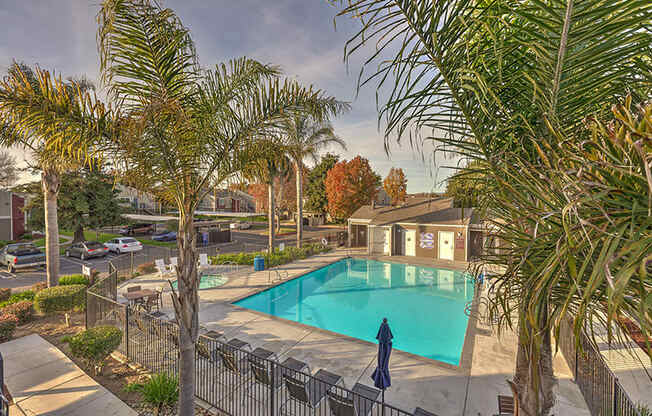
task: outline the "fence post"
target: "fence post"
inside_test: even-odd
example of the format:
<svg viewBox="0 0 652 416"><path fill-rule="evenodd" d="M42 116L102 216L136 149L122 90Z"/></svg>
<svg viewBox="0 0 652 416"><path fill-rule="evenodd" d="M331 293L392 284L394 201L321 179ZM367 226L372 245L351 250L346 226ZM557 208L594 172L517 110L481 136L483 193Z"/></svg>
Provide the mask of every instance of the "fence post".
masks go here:
<svg viewBox="0 0 652 416"><path fill-rule="evenodd" d="M134 251L130 252L130 266L131 276L129 277L133 276L134 272Z"/></svg>
<svg viewBox="0 0 652 416"><path fill-rule="evenodd" d="M276 374L276 370L275 366L278 364L270 360L271 366L271 382L269 387L270 391L270 416L274 416L275 414L275 391L276 379L275 381Z"/></svg>
<svg viewBox="0 0 652 416"><path fill-rule="evenodd" d="M128 360L130 359L129 352L129 307L125 305L124 307L125 309L125 326L124 330L125 338L125 348L126 356Z"/></svg>

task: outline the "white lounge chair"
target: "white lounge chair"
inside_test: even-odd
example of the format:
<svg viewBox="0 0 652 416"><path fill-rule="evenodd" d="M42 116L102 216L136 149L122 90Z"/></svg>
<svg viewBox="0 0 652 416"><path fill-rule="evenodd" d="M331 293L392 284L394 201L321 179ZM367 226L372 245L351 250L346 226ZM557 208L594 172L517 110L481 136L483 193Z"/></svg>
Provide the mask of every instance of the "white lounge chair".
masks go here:
<svg viewBox="0 0 652 416"><path fill-rule="evenodd" d="M209 256L205 253L200 253L199 258L199 269L201 269L209 266L208 257Z"/></svg>
<svg viewBox="0 0 652 416"><path fill-rule="evenodd" d="M156 259L155 262L155 266L161 277L165 277L169 272L168 268L167 268L163 259Z"/></svg>
<svg viewBox="0 0 652 416"><path fill-rule="evenodd" d="M176 268L178 265L178 258L176 257L171 257L170 260L169 269L170 273L176 273Z"/></svg>

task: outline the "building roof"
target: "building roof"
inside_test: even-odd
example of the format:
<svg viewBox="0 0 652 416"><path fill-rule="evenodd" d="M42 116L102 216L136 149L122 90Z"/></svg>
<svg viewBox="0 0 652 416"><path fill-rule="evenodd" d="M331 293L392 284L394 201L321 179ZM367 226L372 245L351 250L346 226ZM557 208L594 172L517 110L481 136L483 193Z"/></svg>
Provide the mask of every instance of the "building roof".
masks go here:
<svg viewBox="0 0 652 416"><path fill-rule="evenodd" d="M478 222L474 215L474 208L454 208L452 198L438 197L440 198L411 198L404 204L400 206L388 207L373 207L369 205L365 205L353 213L350 219L353 221L361 221L375 225L385 225L397 223L431 224L454 225L467 225Z"/></svg>

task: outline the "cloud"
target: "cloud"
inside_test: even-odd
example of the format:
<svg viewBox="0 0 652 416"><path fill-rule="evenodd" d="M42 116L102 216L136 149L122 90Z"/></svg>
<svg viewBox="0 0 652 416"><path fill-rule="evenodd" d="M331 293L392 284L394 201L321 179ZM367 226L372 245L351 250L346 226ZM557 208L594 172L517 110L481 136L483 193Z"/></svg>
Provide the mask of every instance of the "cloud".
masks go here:
<svg viewBox="0 0 652 416"><path fill-rule="evenodd" d="M347 17L338 18L336 31L332 21L338 10L325 1L283 0L268 1L248 0L211 2L203 0L166 0L163 4L175 11L190 30L196 45L202 65L209 67L235 57L248 56L262 61L281 65L287 76L306 84L311 84L342 100L351 101L352 111L334 121L336 131L348 144L348 152L335 151L350 159L358 154L368 158L375 169L384 177L392 166L402 167L407 174L409 192L427 191L441 188L441 182L451 171L436 167L452 163L438 154L433 158L432 148L412 149L408 142L399 147L391 137L389 157L384 150L384 135L377 127L376 92L374 85L365 86L356 97L357 76L364 59L372 54L373 45L367 45L351 59L348 72L343 60L344 44L357 32L359 23ZM90 80L99 81L99 63L95 35L97 29L95 17L99 9L99 2L91 0L59 0L32 2L21 0L3 0L0 5L0 71L4 72L13 59L53 69L65 76L77 76L85 74Z"/></svg>

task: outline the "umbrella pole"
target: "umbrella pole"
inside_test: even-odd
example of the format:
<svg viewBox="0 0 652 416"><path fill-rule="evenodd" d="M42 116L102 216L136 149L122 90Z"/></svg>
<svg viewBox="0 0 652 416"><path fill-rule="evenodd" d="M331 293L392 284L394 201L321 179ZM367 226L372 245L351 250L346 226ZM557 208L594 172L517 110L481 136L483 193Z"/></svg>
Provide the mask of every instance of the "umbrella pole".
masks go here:
<svg viewBox="0 0 652 416"><path fill-rule="evenodd" d="M385 401L385 396L384 398L385 389L382 389L382 416L386 415L385 414L385 405L384 407Z"/></svg>

